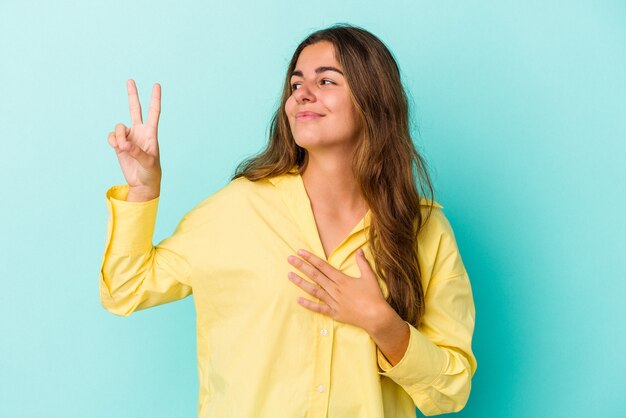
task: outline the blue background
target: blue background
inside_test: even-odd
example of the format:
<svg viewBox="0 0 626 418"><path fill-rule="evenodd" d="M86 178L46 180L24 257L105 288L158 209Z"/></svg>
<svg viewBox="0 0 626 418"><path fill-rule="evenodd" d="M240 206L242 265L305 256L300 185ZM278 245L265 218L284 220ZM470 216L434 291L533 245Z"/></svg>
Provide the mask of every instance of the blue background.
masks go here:
<svg viewBox="0 0 626 418"><path fill-rule="evenodd" d="M163 182L154 243L170 235L185 212L226 183L238 161L264 147L271 115L277 103L286 66L295 47L310 32L340 21L360 25L378 35L396 55L414 106L415 140L430 164L439 200L453 227L472 282L477 312L474 348L478 365L469 402L459 417L625 417L626 327L625 174L626 106L626 3L622 1L464 1L222 2L112 1L102 2L1 0L0 5L0 175L2 179L0 261L0 417L192 417L198 413L194 307L192 298L133 314L130 318L115 317L100 306L97 283L106 230L105 190L125 181L106 136L118 122L130 124L125 81L135 78L146 117L152 83L162 84L162 110L159 133Z"/></svg>

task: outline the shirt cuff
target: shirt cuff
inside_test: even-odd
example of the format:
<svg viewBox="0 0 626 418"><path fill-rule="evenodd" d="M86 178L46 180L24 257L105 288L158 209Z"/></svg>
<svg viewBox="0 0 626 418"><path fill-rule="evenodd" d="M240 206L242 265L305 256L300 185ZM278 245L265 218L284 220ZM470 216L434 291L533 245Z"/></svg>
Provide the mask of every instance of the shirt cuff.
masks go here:
<svg viewBox="0 0 626 418"><path fill-rule="evenodd" d="M131 253L144 252L152 248L152 241L156 220L159 197L143 202L130 202L126 200L130 187L126 185L117 185L110 188L106 193L106 201L109 214L109 222L107 232L107 248L109 252L127 254Z"/></svg>
<svg viewBox="0 0 626 418"><path fill-rule="evenodd" d="M418 384L430 385L433 382L442 374L446 366L447 356L445 352L421 333L411 324L405 321L409 325L410 333L409 343L404 355L399 362L393 366L385 357L381 350L377 347L377 355L378 365L380 369L379 374L390 378L400 385L408 386Z"/></svg>

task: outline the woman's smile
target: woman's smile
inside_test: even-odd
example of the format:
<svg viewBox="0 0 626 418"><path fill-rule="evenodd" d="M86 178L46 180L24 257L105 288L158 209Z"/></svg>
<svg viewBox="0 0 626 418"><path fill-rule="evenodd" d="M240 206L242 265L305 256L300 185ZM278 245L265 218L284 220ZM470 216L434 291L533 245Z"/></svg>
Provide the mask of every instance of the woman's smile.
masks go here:
<svg viewBox="0 0 626 418"><path fill-rule="evenodd" d="M323 115L309 111L301 111L303 112L298 112L296 115L296 120L300 121L313 120L319 119L325 115Z"/></svg>

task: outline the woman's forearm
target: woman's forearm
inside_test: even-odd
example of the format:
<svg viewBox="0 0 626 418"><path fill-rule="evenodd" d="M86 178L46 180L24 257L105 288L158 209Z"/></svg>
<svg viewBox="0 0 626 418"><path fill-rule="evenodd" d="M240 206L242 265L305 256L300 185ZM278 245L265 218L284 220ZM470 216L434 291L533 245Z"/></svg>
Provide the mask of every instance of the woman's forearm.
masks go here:
<svg viewBox="0 0 626 418"><path fill-rule="evenodd" d="M395 311L389 304L381 311L380 320L373 324L371 328L367 330L373 340L387 359L393 366L401 360L407 349L410 336L410 331L409 326Z"/></svg>

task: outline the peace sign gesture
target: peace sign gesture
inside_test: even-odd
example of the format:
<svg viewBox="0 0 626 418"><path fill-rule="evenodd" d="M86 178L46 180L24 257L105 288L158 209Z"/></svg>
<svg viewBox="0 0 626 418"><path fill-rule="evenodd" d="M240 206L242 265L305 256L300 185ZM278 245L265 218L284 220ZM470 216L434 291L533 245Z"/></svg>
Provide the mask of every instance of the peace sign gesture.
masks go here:
<svg viewBox="0 0 626 418"><path fill-rule="evenodd" d="M115 151L125 178L130 188L127 201L150 200L160 195L161 171L158 144L158 123L161 107L161 86L157 82L153 87L147 122L143 124L141 107L136 86L133 80L127 80L128 99L132 125L129 129L123 123L118 123L108 137L109 144Z"/></svg>

